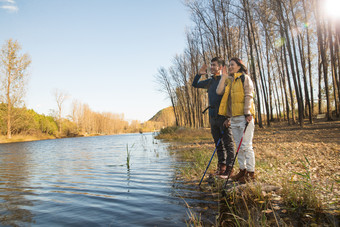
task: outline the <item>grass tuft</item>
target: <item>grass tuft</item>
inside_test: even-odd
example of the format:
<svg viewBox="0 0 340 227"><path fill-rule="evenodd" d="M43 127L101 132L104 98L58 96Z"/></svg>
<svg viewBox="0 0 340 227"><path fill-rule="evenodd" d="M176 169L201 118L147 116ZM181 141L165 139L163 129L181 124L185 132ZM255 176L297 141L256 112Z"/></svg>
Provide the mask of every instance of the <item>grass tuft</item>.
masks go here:
<svg viewBox="0 0 340 227"><path fill-rule="evenodd" d="M310 167L310 163L306 156L304 156L306 162L300 160L300 161L304 168L304 172L292 172L294 174L290 180L286 180L283 185L282 195L286 204L291 207L293 211L297 210L301 210L301 208L306 209L312 209L317 211L321 211L322 207L321 200L317 196L317 187L312 180L311 176ZM293 179L297 175L301 177L298 181Z"/></svg>
<svg viewBox="0 0 340 227"><path fill-rule="evenodd" d="M126 148L127 152L127 156L126 165L128 170L130 170L130 162L131 154L131 150L134 146L136 144L134 144L130 147L130 151L129 149L129 145L127 143Z"/></svg>

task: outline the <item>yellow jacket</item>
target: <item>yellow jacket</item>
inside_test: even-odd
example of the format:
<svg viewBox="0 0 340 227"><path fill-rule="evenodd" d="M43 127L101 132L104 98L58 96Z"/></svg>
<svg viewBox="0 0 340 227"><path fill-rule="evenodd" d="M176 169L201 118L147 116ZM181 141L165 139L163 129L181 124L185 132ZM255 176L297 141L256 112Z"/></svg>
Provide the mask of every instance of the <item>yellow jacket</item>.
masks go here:
<svg viewBox="0 0 340 227"><path fill-rule="evenodd" d="M255 110L253 102L253 91L254 91L252 82L248 75L244 75L245 78L243 83L241 77L244 74L240 73L235 73L233 77L229 76L225 82L226 88L225 86L225 91L220 104L219 111L219 115L231 117L243 115L251 114L255 117ZM230 105L231 109L231 113L228 113L228 101L232 100Z"/></svg>

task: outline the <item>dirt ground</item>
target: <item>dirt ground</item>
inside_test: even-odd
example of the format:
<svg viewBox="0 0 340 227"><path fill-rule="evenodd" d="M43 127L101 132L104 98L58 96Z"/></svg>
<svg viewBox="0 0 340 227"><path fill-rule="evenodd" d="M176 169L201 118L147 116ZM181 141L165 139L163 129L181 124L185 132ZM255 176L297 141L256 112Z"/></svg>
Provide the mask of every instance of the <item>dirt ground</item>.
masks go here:
<svg viewBox="0 0 340 227"><path fill-rule="evenodd" d="M310 124L307 121L302 129L299 125L289 125L285 122L273 122L271 127L260 128L256 124L253 142L256 160L256 182L262 185L269 185L279 187L279 191L275 193L262 192L261 197L265 202L261 212L265 212L268 217L267 224L276 223L276 219L273 215L274 210L280 222L287 226L304 225L311 225L336 226L339 222L338 218L340 213L340 168L339 164L340 148L340 121L327 121L323 119ZM182 172L187 180L197 183L201 177L213 150L214 146L209 129L189 129L181 128L174 132L164 136L172 142L172 149L180 151L184 160L191 160L192 165L188 165ZM207 174L212 173L217 165L215 157ZM238 170L237 161L233 169ZM266 208L270 201L271 209ZM206 188L210 186L205 183Z"/></svg>
<svg viewBox="0 0 340 227"><path fill-rule="evenodd" d="M284 179L294 181L299 181L304 180L310 182L317 191L317 196L321 199L322 203L325 207L331 207L337 211L334 212L339 212L340 184L340 167L339 163L340 149L340 121L330 121L320 120L312 124L306 123L302 130L298 125L288 126L286 122L273 124L272 127L260 128L256 129L253 142L258 167L258 178L263 181L273 184L282 184Z"/></svg>

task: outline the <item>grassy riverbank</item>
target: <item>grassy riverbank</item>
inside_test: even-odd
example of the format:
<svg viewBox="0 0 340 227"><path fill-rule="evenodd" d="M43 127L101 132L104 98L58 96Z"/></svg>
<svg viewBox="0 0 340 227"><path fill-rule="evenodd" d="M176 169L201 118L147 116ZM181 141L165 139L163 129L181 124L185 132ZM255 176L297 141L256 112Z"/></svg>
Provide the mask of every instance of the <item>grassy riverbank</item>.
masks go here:
<svg viewBox="0 0 340 227"><path fill-rule="evenodd" d="M299 126L288 126L284 123L274 123L272 127L260 129L257 126L254 137L254 147L256 158L256 166L257 184L248 184L240 190L229 193L227 197L216 197L220 202L219 218L217 222L222 225L228 225L232 223L241 226L269 226L286 225L290 226L303 225L314 225L337 226L339 218L340 186L339 166L340 144L340 120L330 122L318 122L312 125L306 124L302 130ZM158 137L172 142L172 149L180 151L180 157L190 162L181 169L182 177L188 181L198 184L214 149L209 129L167 128ZM203 182L203 189L208 193L215 193L219 191L224 182L216 181L214 185ZM215 157L209 169L210 174L217 167L217 157ZM273 192L267 188L279 188ZM203 222L195 220L197 225ZM239 168L236 163L235 169Z"/></svg>
<svg viewBox="0 0 340 227"><path fill-rule="evenodd" d="M3 143L9 143L22 142L33 141L40 140L55 139L56 137L51 135L43 134L41 135L15 135L10 139L9 139L5 136L0 136L0 144Z"/></svg>
<svg viewBox="0 0 340 227"><path fill-rule="evenodd" d="M84 137L103 136L105 136L110 135L108 134L88 134L84 135L80 134L76 134L71 136L58 136L45 134L41 133L42 134L34 134L30 135L20 134L13 135L11 139L8 139L7 136L1 135L0 136L0 144L7 143L25 142L42 140L55 139L65 138ZM141 133L137 131L131 131L133 132L120 133L114 134L109 134L111 135L127 134L134 133ZM145 133L149 133L147 130L146 132L142 132ZM152 132L151 130L150 133Z"/></svg>

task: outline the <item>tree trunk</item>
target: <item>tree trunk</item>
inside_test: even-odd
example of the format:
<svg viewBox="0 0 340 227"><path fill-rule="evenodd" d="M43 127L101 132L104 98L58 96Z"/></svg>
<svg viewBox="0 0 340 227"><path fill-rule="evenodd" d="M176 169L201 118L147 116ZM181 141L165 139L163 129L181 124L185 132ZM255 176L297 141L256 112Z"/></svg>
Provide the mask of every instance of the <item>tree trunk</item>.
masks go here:
<svg viewBox="0 0 340 227"><path fill-rule="evenodd" d="M309 81L310 83L310 98L311 96L310 104L311 102L310 109L310 114L309 118L311 125L313 122L314 106L314 102L313 85L312 72L311 53L310 40L309 31L309 27L307 23L306 28L307 46L308 58L307 56L308 62ZM306 5L305 4L305 0L303 0L303 7L304 11L305 21L309 21L309 19L307 15Z"/></svg>
<svg viewBox="0 0 340 227"><path fill-rule="evenodd" d="M11 80L11 72L12 70L10 66L8 67L7 86L6 96L7 98L7 139L11 139L12 135L11 134L11 124L12 106L10 94Z"/></svg>
<svg viewBox="0 0 340 227"><path fill-rule="evenodd" d="M322 92L321 88L322 76L322 63L320 51L318 53L318 113L321 114L322 112ZM317 48L320 50L320 47Z"/></svg>
<svg viewBox="0 0 340 227"><path fill-rule="evenodd" d="M266 111L267 125L270 126L270 116L268 103L267 98L267 90L264 84L264 80L263 78L264 76L262 72L263 67L261 67L259 49L256 40L255 33L254 29L255 30L252 17L251 17L249 9L249 1L247 4L248 15L249 17L250 28L252 35L253 41L254 39L254 44L256 56L257 61L259 70L261 84L262 86L263 97Z"/></svg>
<svg viewBox="0 0 340 227"><path fill-rule="evenodd" d="M281 53L281 57L283 74L282 81L284 89L286 102L286 109L288 125L290 125L290 120L289 115L290 113L288 96L287 91L286 82L285 78L287 78L287 81L290 93L292 109L292 124L295 124L294 105L291 89L290 81L288 73L288 68L286 56L285 50L285 46L283 45L281 49L282 49Z"/></svg>
<svg viewBox="0 0 340 227"><path fill-rule="evenodd" d="M253 54L253 41L251 37L251 34L249 22L249 9L248 0L242 0L243 4L243 7L245 15L245 21L247 28L247 33L250 51L250 65L252 72L251 74L255 83L256 91L257 95L258 107L258 123L260 128L264 127L263 126L262 122L261 109L261 105L260 96L257 79L256 75L255 64L255 60Z"/></svg>
<svg viewBox="0 0 340 227"><path fill-rule="evenodd" d="M339 89L339 85L337 82L336 60L334 53L333 44L332 29L331 25L331 21L328 21L328 37L330 50L331 64L331 69L333 81L333 91L335 106L335 110L337 117L339 114L338 104L337 93L337 89Z"/></svg>
<svg viewBox="0 0 340 227"><path fill-rule="evenodd" d="M282 23L283 21L283 26L282 28L286 39L286 43L285 44L288 52L290 63L290 67L292 75L294 86L296 93L297 100L298 104L299 122L301 127L303 127L303 116L301 100L299 89L297 82L296 73L295 69L293 56L292 49L292 44L294 48L294 40L292 40L293 43L291 44L289 35L288 30L288 26L286 21L283 17L283 11L281 1L277 0L279 7L279 15L281 18Z"/></svg>
<svg viewBox="0 0 340 227"><path fill-rule="evenodd" d="M318 43L320 49L321 59L322 59L323 71L324 80L327 106L327 120L331 120L330 103L329 94L328 75L328 63L326 55L326 46L324 42L323 35L323 33L326 37L325 29L325 25L322 26L320 21L321 21L322 18L320 16L318 10L316 10L317 31Z"/></svg>

